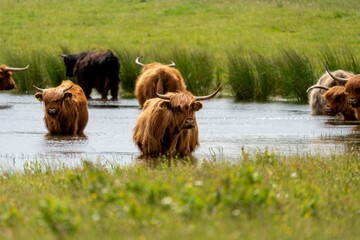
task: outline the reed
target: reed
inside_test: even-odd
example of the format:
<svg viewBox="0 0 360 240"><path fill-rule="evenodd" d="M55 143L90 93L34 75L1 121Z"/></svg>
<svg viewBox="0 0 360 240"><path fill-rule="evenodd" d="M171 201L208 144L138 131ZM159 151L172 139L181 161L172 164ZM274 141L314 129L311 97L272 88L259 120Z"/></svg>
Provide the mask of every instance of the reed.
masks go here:
<svg viewBox="0 0 360 240"><path fill-rule="evenodd" d="M278 87L282 93L282 96L286 97L295 98L300 102L308 102L308 96L306 92L307 88L312 85L316 76L313 66L313 64L307 56L292 49L281 49L279 58L277 63L280 70L281 77L278 83Z"/></svg>
<svg viewBox="0 0 360 240"><path fill-rule="evenodd" d="M255 75L253 69L253 65L251 60L248 55L244 53L242 49L237 50L228 54L228 83L230 86L232 92L237 100L252 100L254 97Z"/></svg>
<svg viewBox="0 0 360 240"><path fill-rule="evenodd" d="M130 97L128 98L134 97L135 83L140 71L140 67L135 64L135 60L140 54L135 51L133 51L128 49L123 48L119 49L114 49L114 51L117 55L119 57L120 65L120 81L122 94L120 95L123 97Z"/></svg>
<svg viewBox="0 0 360 240"><path fill-rule="evenodd" d="M187 89L195 95L205 95L212 91L214 87L215 63L215 59L207 52L203 50L199 49L188 50L183 48L175 48L171 53L171 58L173 58L175 62L177 67L183 76L187 86Z"/></svg>

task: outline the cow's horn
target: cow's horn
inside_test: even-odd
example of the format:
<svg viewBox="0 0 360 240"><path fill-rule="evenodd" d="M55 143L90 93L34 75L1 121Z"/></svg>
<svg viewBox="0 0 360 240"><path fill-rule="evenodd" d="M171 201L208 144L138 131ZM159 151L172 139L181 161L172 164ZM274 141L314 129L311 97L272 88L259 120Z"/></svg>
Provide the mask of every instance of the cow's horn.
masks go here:
<svg viewBox="0 0 360 240"><path fill-rule="evenodd" d="M166 100L170 100L170 96L166 95L160 94L155 90L155 94L158 98Z"/></svg>
<svg viewBox="0 0 360 240"><path fill-rule="evenodd" d="M34 85L33 86L34 88L41 92L42 92L46 89L42 89Z"/></svg>
<svg viewBox="0 0 360 240"><path fill-rule="evenodd" d="M314 85L310 87L305 91L308 92L313 89L315 88L319 88L324 90L328 90L331 88L321 85Z"/></svg>
<svg viewBox="0 0 360 240"><path fill-rule="evenodd" d="M140 57L140 56L136 58L135 63L140 66L143 67L144 67L144 64L139 61Z"/></svg>
<svg viewBox="0 0 360 240"><path fill-rule="evenodd" d="M221 87L221 85L220 85L215 92L209 95L205 96L198 96L196 97L196 101L200 101L205 100L212 98L220 91Z"/></svg>
<svg viewBox="0 0 360 240"><path fill-rule="evenodd" d="M327 72L331 77L332 78L337 81L342 83L346 83L348 79L349 78L344 78L338 77L332 74L330 70L329 71L329 67L327 63L326 64L326 70Z"/></svg>
<svg viewBox="0 0 360 240"><path fill-rule="evenodd" d="M69 87L64 89L63 92L64 93L71 89L74 85L72 85Z"/></svg>
<svg viewBox="0 0 360 240"><path fill-rule="evenodd" d="M8 71L19 71L26 70L29 66L28 64L27 66L22 68L11 67L7 67L3 70Z"/></svg>
<svg viewBox="0 0 360 240"><path fill-rule="evenodd" d="M63 54L62 54L58 55L63 58L66 58L68 56Z"/></svg>
<svg viewBox="0 0 360 240"><path fill-rule="evenodd" d="M172 60L171 63L166 66L172 67L175 67L176 65Z"/></svg>

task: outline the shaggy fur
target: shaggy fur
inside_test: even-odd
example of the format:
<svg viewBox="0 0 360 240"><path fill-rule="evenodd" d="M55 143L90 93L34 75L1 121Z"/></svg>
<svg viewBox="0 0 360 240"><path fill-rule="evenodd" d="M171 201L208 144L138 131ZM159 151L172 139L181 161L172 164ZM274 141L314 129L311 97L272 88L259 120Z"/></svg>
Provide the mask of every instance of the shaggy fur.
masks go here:
<svg viewBox="0 0 360 240"><path fill-rule="evenodd" d="M9 66L5 65L0 65L0 90L10 90L15 88L15 82L13 78L12 77L12 72L4 69Z"/></svg>
<svg viewBox="0 0 360 240"><path fill-rule="evenodd" d="M327 113L325 106L326 106L326 101L322 96L325 92L325 90L319 89L314 89L310 92L309 97L309 104L311 108L311 114L314 115L326 115ZM331 78L329 74L326 71L319 79L316 84L316 85L320 85L332 88L334 86L339 85L338 82ZM354 75L353 73L342 70L337 70L333 72L331 73L337 77L346 78L350 77Z"/></svg>
<svg viewBox="0 0 360 240"><path fill-rule="evenodd" d="M70 77L74 76L77 83L81 86L84 91L87 98L91 98L90 97L91 92L94 87L101 95L102 99L107 99L108 94L109 90L113 99L116 99L118 97L118 93L120 80L119 76L120 70L120 63L118 57L112 52L109 50L104 52L84 52L76 54L64 55L64 63L66 66L66 75Z"/></svg>
<svg viewBox="0 0 360 240"><path fill-rule="evenodd" d="M44 118L45 124L50 134L59 134L82 135L88 121L88 109L86 97L81 87L68 80L64 80L58 87L45 89L43 92L38 92L34 95L38 100L44 102L44 110L45 116ZM64 93L63 90L71 86L73 86Z"/></svg>
<svg viewBox="0 0 360 240"><path fill-rule="evenodd" d="M156 91L161 94L164 94L168 92L182 91L186 91L186 87L185 82L180 72L176 69L160 63L155 62L155 63L146 64L142 69L142 73L138 76L135 87L135 95L142 108L146 100L152 98L156 97L154 93L154 87L157 86Z"/></svg>
<svg viewBox="0 0 360 240"><path fill-rule="evenodd" d="M348 99L349 105L350 103L352 107L355 108L355 115L357 120L360 120L360 75L356 75L348 79L345 85L345 89Z"/></svg>
<svg viewBox="0 0 360 240"><path fill-rule="evenodd" d="M157 156L163 154L170 156L189 156L196 148L199 144L198 133L198 129L195 112L202 108L202 103L196 101L196 99L190 92L171 92L166 94L170 96L170 100L165 100L157 98L153 98L146 101L134 129L133 139L136 144L144 156Z"/></svg>
<svg viewBox="0 0 360 240"><path fill-rule="evenodd" d="M355 113L355 109L349 104L348 100L347 95L345 92L345 86L334 86L325 92L323 96L327 103L325 107L327 114L333 116L339 113L343 114L344 120L356 120Z"/></svg>

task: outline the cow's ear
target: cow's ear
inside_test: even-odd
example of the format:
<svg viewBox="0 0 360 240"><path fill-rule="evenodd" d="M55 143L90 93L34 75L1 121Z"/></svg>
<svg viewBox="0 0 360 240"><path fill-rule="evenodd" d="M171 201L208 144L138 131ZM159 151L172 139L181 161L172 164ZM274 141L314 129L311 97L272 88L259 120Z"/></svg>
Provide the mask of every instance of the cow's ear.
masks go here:
<svg viewBox="0 0 360 240"><path fill-rule="evenodd" d="M70 100L72 97L72 93L68 92L65 92L64 95L63 99L66 100Z"/></svg>
<svg viewBox="0 0 360 240"><path fill-rule="evenodd" d="M43 101L43 94L41 93L37 93L34 95L36 99L37 98L39 101Z"/></svg>
<svg viewBox="0 0 360 240"><path fill-rule="evenodd" d="M193 105L194 112L195 111L199 111L203 106L204 105L200 102L195 102Z"/></svg>
<svg viewBox="0 0 360 240"><path fill-rule="evenodd" d="M170 109L171 109L171 105L169 101L163 101L160 105L161 108Z"/></svg>

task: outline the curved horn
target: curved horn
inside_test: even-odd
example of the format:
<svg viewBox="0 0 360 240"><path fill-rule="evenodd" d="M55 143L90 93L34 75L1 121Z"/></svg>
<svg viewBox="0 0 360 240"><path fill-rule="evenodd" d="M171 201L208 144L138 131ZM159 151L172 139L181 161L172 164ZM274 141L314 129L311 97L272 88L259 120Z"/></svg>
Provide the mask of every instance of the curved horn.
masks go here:
<svg viewBox="0 0 360 240"><path fill-rule="evenodd" d="M310 87L305 91L308 92L313 89L315 88L319 88L324 90L328 90L331 88L321 85L314 85Z"/></svg>
<svg viewBox="0 0 360 240"><path fill-rule="evenodd" d="M66 58L68 56L63 54L62 54L58 55L63 58Z"/></svg>
<svg viewBox="0 0 360 240"><path fill-rule="evenodd" d="M13 72L17 71L20 71L25 70L30 66L28 65L25 67L21 68L11 67L7 67L3 69L6 71L15 71Z"/></svg>
<svg viewBox="0 0 360 240"><path fill-rule="evenodd" d="M200 96L196 97L196 101L200 101L205 100L212 98L220 91L221 87L221 84L216 90L216 91L209 95L205 96Z"/></svg>
<svg viewBox="0 0 360 240"><path fill-rule="evenodd" d="M170 64L167 64L167 66L171 67L175 67L176 65L172 60Z"/></svg>
<svg viewBox="0 0 360 240"><path fill-rule="evenodd" d="M144 67L144 64L139 61L140 57L140 56L136 58L135 63L140 66L143 67Z"/></svg>
<svg viewBox="0 0 360 240"><path fill-rule="evenodd" d="M42 89L34 85L32 86L40 92L44 92L45 89Z"/></svg>
<svg viewBox="0 0 360 240"><path fill-rule="evenodd" d="M170 97L167 95L159 94L156 90L156 85L154 91L154 92L157 97L161 99L168 100L170 100Z"/></svg>
<svg viewBox="0 0 360 240"><path fill-rule="evenodd" d="M72 85L69 87L64 89L63 92L64 93L71 89L74 85Z"/></svg>
<svg viewBox="0 0 360 240"><path fill-rule="evenodd" d="M349 78L341 78L334 75L330 72L328 64L326 62L326 70L327 72L331 77L332 78L337 81L342 83L346 83L348 79Z"/></svg>

